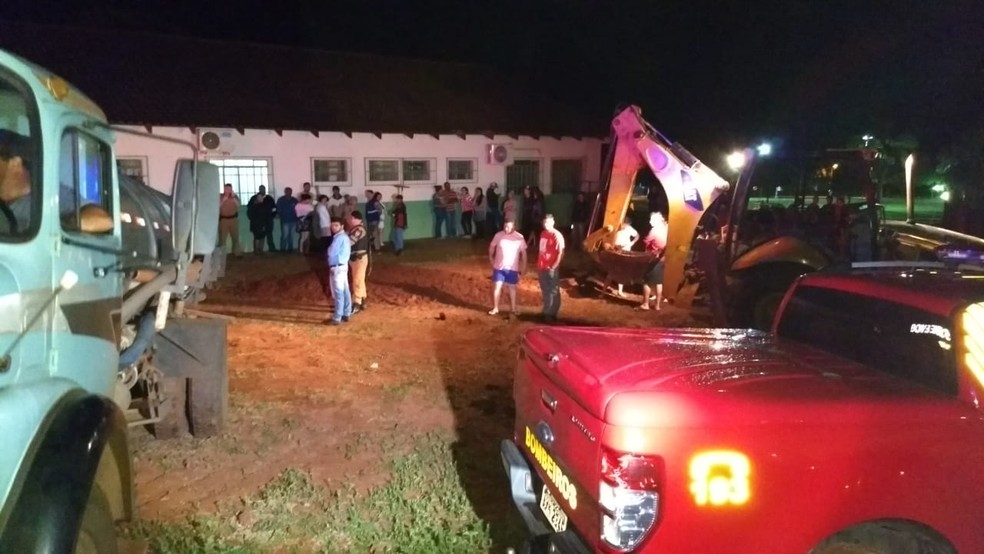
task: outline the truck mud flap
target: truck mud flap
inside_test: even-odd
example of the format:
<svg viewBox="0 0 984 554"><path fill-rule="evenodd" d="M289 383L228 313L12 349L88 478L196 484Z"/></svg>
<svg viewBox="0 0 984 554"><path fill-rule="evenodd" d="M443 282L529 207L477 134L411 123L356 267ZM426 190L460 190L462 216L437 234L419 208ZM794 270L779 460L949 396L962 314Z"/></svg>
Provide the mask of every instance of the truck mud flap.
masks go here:
<svg viewBox="0 0 984 554"><path fill-rule="evenodd" d="M187 407L189 428L192 434L198 437L210 436L220 432L225 422L228 406L227 329L227 321L215 319L175 319L167 321L167 327L156 336L155 366L168 378L188 378Z"/></svg>

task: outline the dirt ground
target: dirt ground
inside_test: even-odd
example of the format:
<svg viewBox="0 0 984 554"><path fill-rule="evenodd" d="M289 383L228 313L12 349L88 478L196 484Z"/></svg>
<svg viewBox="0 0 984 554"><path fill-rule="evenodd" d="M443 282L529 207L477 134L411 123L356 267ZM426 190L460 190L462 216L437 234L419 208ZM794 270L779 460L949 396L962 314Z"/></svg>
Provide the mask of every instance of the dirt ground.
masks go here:
<svg viewBox="0 0 984 554"><path fill-rule="evenodd" d="M522 530L510 501L498 454L498 442L512 435L512 375L519 336L537 322L540 298L534 273L523 275L519 297L521 316L516 320L488 315L491 287L484 244L459 239L412 242L401 258L387 252L376 256L369 284L368 309L340 328L322 325L329 311L320 264L297 255L272 254L230 259L226 277L198 309L235 318L228 327L230 411L225 432L216 438L158 441L138 430L135 451L139 517L168 523L198 514L212 514L242 527L250 527L253 518L244 500L291 467L307 472L316 483L329 489L350 485L366 491L388 480L390 472L375 446L389 440L391 449L407 449L414 438L436 432L450 436L460 482L476 515L487 524L497 552L517 539ZM666 305L660 312L633 310L640 298L575 297L572 280L562 291L561 324L617 326L679 326L691 323L690 314Z"/></svg>

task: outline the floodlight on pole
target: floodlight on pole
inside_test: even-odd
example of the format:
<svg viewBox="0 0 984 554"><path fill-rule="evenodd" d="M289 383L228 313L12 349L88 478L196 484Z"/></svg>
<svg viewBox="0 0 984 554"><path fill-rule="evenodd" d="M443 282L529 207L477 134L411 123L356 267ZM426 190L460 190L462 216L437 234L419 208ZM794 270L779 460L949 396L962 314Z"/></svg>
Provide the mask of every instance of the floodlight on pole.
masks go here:
<svg viewBox="0 0 984 554"><path fill-rule="evenodd" d="M744 153L740 151L737 151L730 154L726 157L727 164L732 170L737 171L741 169L745 166L747 160Z"/></svg>
<svg viewBox="0 0 984 554"><path fill-rule="evenodd" d="M772 152L772 145L767 142L763 142L757 146L757 152L759 156L769 156Z"/></svg>

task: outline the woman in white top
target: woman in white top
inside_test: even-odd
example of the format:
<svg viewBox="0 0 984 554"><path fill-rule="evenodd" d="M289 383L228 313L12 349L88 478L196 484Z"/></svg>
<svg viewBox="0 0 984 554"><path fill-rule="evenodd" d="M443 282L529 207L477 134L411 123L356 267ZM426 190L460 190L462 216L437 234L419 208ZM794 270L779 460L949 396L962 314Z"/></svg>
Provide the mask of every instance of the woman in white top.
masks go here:
<svg viewBox="0 0 984 554"><path fill-rule="evenodd" d="M300 200L294 208L298 221L297 229L300 236L300 242L299 249L302 254L307 254L310 250L310 243L311 215L315 208L312 199L310 195L301 193Z"/></svg>

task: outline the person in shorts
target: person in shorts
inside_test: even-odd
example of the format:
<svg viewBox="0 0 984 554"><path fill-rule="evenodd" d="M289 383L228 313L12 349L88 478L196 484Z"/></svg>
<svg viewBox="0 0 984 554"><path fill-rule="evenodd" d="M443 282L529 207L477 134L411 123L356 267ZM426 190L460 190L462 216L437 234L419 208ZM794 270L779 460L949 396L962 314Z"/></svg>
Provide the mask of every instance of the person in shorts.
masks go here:
<svg viewBox="0 0 984 554"><path fill-rule="evenodd" d="M488 313L493 316L499 313L499 302L503 285L506 285L510 297L511 315L517 315L516 289L521 273L525 271L527 260L526 256L527 246L524 236L515 229L515 222L508 218L504 224L504 228L495 235L490 244L488 252L490 262L492 266L493 296L493 308Z"/></svg>
<svg viewBox="0 0 984 554"><path fill-rule="evenodd" d="M660 255L659 261L647 273L644 278L643 291L643 301L639 308L645 310L650 310L650 301L655 299L655 310L660 311L662 300L662 286L665 267L663 255L667 242L668 224L660 212L653 212L650 216L651 229L643 239L645 251ZM654 287L657 293L654 298L650 295Z"/></svg>

